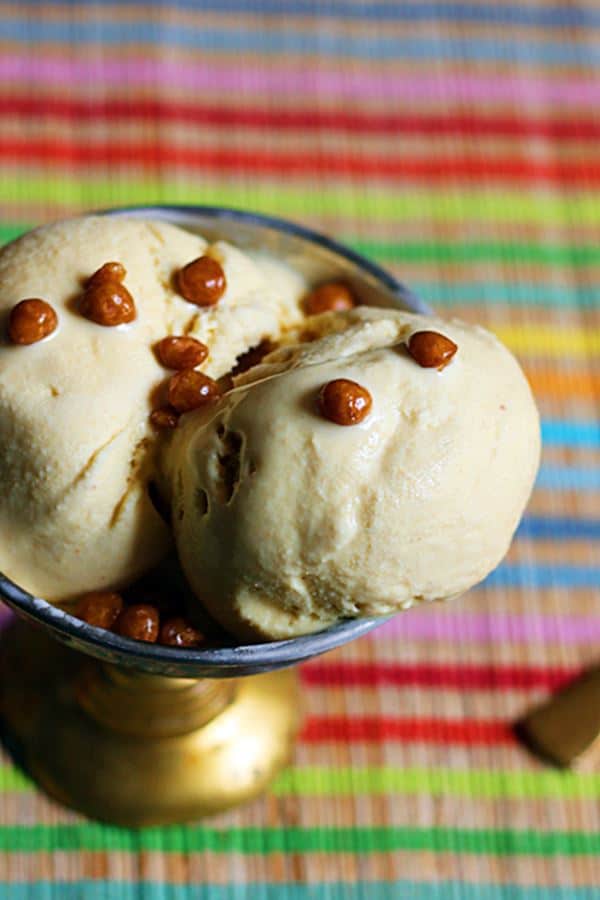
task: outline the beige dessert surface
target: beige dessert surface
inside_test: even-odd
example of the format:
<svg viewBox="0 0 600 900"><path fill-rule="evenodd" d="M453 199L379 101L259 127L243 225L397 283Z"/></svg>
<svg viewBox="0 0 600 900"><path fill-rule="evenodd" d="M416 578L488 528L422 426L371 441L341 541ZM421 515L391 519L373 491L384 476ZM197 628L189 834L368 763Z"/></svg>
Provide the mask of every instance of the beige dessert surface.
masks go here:
<svg viewBox="0 0 600 900"><path fill-rule="evenodd" d="M362 307L345 313L331 313L309 320L304 329L314 340L302 344L302 331L255 369L238 378L236 387L215 408L186 415L172 438L166 461L173 502L173 523L178 551L188 581L209 612L241 640L286 638L323 629L341 617L386 615L422 602L450 598L475 585L497 565L506 552L533 485L540 454L539 419L529 386L513 355L488 331L462 323ZM349 379L367 389L373 403L362 422L345 428L323 417L317 404L321 387L334 379ZM420 367L405 349L411 335L425 329L441 333L458 346L455 355L443 370Z"/></svg>

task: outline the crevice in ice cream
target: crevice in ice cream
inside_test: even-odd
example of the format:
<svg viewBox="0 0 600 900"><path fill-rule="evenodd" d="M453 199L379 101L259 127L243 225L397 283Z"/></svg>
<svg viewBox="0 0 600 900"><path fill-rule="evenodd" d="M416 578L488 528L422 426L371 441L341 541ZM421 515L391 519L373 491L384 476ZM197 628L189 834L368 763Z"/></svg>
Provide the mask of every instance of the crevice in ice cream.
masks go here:
<svg viewBox="0 0 600 900"><path fill-rule="evenodd" d="M242 473L244 442L244 437L241 433L224 429L217 431L221 446L217 454L217 461L219 470L217 496L221 503L229 504L234 497L240 483Z"/></svg>

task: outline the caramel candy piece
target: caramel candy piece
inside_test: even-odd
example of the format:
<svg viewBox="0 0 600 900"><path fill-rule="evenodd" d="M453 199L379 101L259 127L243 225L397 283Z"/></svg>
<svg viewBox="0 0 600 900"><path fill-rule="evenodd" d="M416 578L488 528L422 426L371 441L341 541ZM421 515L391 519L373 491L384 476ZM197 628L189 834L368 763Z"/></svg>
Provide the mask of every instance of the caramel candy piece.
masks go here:
<svg viewBox="0 0 600 900"><path fill-rule="evenodd" d="M324 417L339 425L346 426L358 424L366 418L372 406L372 399L370 394L365 388L353 381L346 379L335 379L325 384L321 389L318 396L319 409Z"/></svg>
<svg viewBox="0 0 600 900"><path fill-rule="evenodd" d="M177 274L177 287L181 295L190 302L201 307L213 306L219 301L226 289L226 278L222 267L218 261L207 255L203 255L185 266Z"/></svg>
<svg viewBox="0 0 600 900"><path fill-rule="evenodd" d="M182 617L175 617L163 623L160 630L159 639L159 643L167 646L184 647L195 647L201 645L204 641L204 637L202 633L196 629Z"/></svg>
<svg viewBox="0 0 600 900"><path fill-rule="evenodd" d="M173 375L170 380L168 388L168 402L178 413L184 413L216 401L220 395L220 389L218 383L208 376L194 369L187 369Z"/></svg>
<svg viewBox="0 0 600 900"><path fill-rule="evenodd" d="M80 311L84 316L97 324L108 327L112 327L131 322L136 319L136 312L134 300L126 287L117 281L109 280L92 281L86 288L80 303Z"/></svg>
<svg viewBox="0 0 600 900"><path fill-rule="evenodd" d="M317 287L304 299L304 310L307 315L312 315L330 311L343 311L351 309L356 305L352 294L346 285L341 282L328 282Z"/></svg>
<svg viewBox="0 0 600 900"><path fill-rule="evenodd" d="M150 422L155 429L159 430L172 429L176 428L179 420L179 415L177 411L169 407L162 407L153 411L150 416Z"/></svg>
<svg viewBox="0 0 600 900"><path fill-rule="evenodd" d="M192 369L200 365L207 358L209 351L207 346L200 341L190 336L171 336L163 338L157 345L156 350L157 356L162 365L169 369L177 370Z"/></svg>
<svg viewBox="0 0 600 900"><path fill-rule="evenodd" d="M86 287L108 281L122 282L126 275L126 269L121 263L112 261L104 264L91 276L86 283Z"/></svg>
<svg viewBox="0 0 600 900"><path fill-rule="evenodd" d="M456 344L446 336L434 331L421 331L413 334L409 339L407 348L410 355L421 367L436 368L441 371L451 360L458 349Z"/></svg>
<svg viewBox="0 0 600 900"><path fill-rule="evenodd" d="M156 608L149 604L140 603L125 608L117 620L114 629L119 635L135 640L152 643L156 643L159 632L159 614Z"/></svg>
<svg viewBox="0 0 600 900"><path fill-rule="evenodd" d="M75 615L92 626L107 629L111 629L122 611L123 607L123 599L119 593L105 591L88 592L80 598L75 611Z"/></svg>
<svg viewBox="0 0 600 900"><path fill-rule="evenodd" d="M38 342L55 331L58 324L58 316L52 306L44 300L36 298L21 300L10 312L8 332L11 343L22 345L28 345Z"/></svg>

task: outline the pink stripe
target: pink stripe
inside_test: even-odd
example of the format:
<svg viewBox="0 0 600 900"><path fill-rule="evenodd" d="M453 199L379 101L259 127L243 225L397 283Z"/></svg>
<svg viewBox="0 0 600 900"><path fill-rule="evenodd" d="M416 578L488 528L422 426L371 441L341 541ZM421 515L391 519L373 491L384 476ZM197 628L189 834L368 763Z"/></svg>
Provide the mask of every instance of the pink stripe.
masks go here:
<svg viewBox="0 0 600 900"><path fill-rule="evenodd" d="M426 610L414 610L401 613L371 633L373 637L391 636L415 640L438 640L482 642L504 641L516 643L555 642L574 644L590 644L600 640L600 617L552 617L533 614L520 615L516 614L455 613L439 611L433 608Z"/></svg>
<svg viewBox="0 0 600 900"><path fill-rule="evenodd" d="M68 59L7 54L0 58L0 79L36 82L45 85L60 85L72 88L74 84L88 82L92 84L166 87L199 90L235 91L237 95L252 94L261 92L279 94L311 93L322 96L359 97L366 100L386 98L400 100L409 96L414 99L444 102L500 102L513 101L542 104L600 104L600 80L570 79L564 76L554 79L517 76L446 75L434 76L425 74L405 75L384 71L378 73L365 69L357 71L356 67L342 70L318 66L311 68L304 64L266 67L248 65L233 69L231 65L183 59L176 61L138 58L116 59Z"/></svg>

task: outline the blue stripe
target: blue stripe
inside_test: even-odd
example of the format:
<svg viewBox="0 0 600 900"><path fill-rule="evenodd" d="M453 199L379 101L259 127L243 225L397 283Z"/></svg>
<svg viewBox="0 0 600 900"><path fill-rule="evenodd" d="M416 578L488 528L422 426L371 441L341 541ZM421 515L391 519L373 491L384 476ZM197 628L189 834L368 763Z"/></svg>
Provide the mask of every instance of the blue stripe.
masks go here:
<svg viewBox="0 0 600 900"><path fill-rule="evenodd" d="M497 587L535 589L561 588L576 589L591 589L600 588L600 567L557 564L511 563L504 563L485 579L484 585L488 587Z"/></svg>
<svg viewBox="0 0 600 900"><path fill-rule="evenodd" d="M522 521L517 531L518 537L531 539L580 540L600 540L600 520L592 519L546 516L548 517L527 516Z"/></svg>
<svg viewBox="0 0 600 900"><path fill-rule="evenodd" d="M589 43L544 42L503 40L498 38L445 37L441 35L401 37L384 34L366 35L339 34L322 30L302 32L294 29L271 32L230 27L221 29L147 21L94 21L90 19L65 21L46 21L3 18L0 22L0 40L35 43L53 41L77 44L92 42L117 46L134 43L159 44L215 52L315 55L387 60L485 61L495 60L526 65L546 64L555 65L600 66L600 45Z"/></svg>
<svg viewBox="0 0 600 900"><path fill-rule="evenodd" d="M536 486L544 489L581 491L590 490L600 490L600 466L595 468L573 467L547 464L542 466L538 475Z"/></svg>
<svg viewBox="0 0 600 900"><path fill-rule="evenodd" d="M571 5L534 6L484 3L405 2L389 3L346 0L284 0L235 0L195 0L127 0L127 6L136 7L190 10L223 13L243 13L269 15L310 15L318 18L331 17L361 20L412 22L435 20L461 20L480 24L509 25L529 27L576 28L589 28L600 27L600 10ZM78 0L78 6L98 7L114 4L114 0ZM65 2L59 3L49 0L51 6L65 7Z"/></svg>
<svg viewBox="0 0 600 900"><path fill-rule="evenodd" d="M594 449L600 447L600 422L591 421L563 420L544 420L542 424L542 441L547 446L560 446L567 445L573 447Z"/></svg>
<svg viewBox="0 0 600 900"><path fill-rule="evenodd" d="M404 881L374 882L319 882L308 884L288 883L280 884L256 883L221 884L197 883L192 885L146 882L88 881L72 882L7 883L7 899L14 900L282 900L398 900L522 900L600 900L600 889L593 887L543 887L512 884L477 884L453 881L443 881L435 883Z"/></svg>
<svg viewBox="0 0 600 900"><path fill-rule="evenodd" d="M600 308L600 285L574 285L562 286L554 284L545 284L521 282L470 282L448 283L411 281L411 286L420 296L431 304L450 305L499 303L555 307L573 307Z"/></svg>

